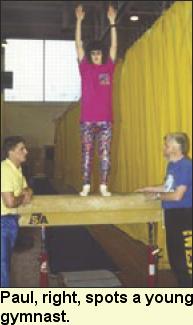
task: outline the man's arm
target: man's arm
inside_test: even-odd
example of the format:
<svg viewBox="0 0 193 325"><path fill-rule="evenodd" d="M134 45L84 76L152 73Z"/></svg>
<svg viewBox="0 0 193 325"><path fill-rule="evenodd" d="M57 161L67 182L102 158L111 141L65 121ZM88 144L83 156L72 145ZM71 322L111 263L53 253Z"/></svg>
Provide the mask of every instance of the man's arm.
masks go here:
<svg viewBox="0 0 193 325"><path fill-rule="evenodd" d="M83 10L82 6L80 5L76 8L75 13L77 19L76 22L75 39L76 48L79 61L80 62L83 58L85 54L82 41L81 28L82 30L82 22L85 16L85 12Z"/></svg>
<svg viewBox="0 0 193 325"><path fill-rule="evenodd" d="M14 197L14 193L10 192L1 192L2 199L4 203L7 208L15 208L21 205L22 204L23 204L24 195L22 193L21 195L16 197L15 195Z"/></svg>
<svg viewBox="0 0 193 325"><path fill-rule="evenodd" d="M117 32L115 23L117 15L117 11L111 6L110 5L107 14L107 16L109 20L110 24L111 41L110 50L110 58L113 60L111 61L115 61L117 56Z"/></svg>
<svg viewBox="0 0 193 325"><path fill-rule="evenodd" d="M176 175L175 181L176 187L173 191L167 192L164 191L162 194L162 190L160 193L158 192L155 198L160 199L163 201L177 201L177 202L182 200L186 192L191 184L192 176L192 166L187 166L182 170L181 170L180 174Z"/></svg>
<svg viewBox="0 0 193 325"><path fill-rule="evenodd" d="M165 192L164 191L164 185L159 185L155 186L151 186L137 189L135 192L151 193Z"/></svg>
<svg viewBox="0 0 193 325"><path fill-rule="evenodd" d="M182 200L184 195L187 190L187 186L181 185L176 188L174 192L163 192L159 193L159 192L155 195L155 199L159 199L165 201L180 201Z"/></svg>
<svg viewBox="0 0 193 325"><path fill-rule="evenodd" d="M27 187L28 188L24 188L22 192L23 197L23 201L22 204L25 204L30 203L31 200L33 195L33 192L31 188Z"/></svg>
<svg viewBox="0 0 193 325"><path fill-rule="evenodd" d="M20 195L16 197L13 192L1 192L1 194L3 201L7 208L15 208L23 204L26 204L30 202L32 198L33 192L31 188L25 188Z"/></svg>
<svg viewBox="0 0 193 325"><path fill-rule="evenodd" d="M184 195L187 190L187 186L183 185L179 186L172 192L164 192L164 186L162 185L160 186L150 187L146 187L138 189L134 192L146 193L150 200L151 199L159 199L163 201L180 201L182 200Z"/></svg>

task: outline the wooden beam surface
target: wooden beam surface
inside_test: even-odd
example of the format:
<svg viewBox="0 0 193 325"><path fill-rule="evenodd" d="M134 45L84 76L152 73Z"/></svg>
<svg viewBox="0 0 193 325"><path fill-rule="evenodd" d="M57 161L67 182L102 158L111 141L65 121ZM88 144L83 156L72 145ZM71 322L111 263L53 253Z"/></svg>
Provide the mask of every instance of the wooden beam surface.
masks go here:
<svg viewBox="0 0 193 325"><path fill-rule="evenodd" d="M47 195L35 196L30 204L18 208L18 212L21 216L19 222L21 226L30 226L30 221L31 215L41 214L45 216L49 226L72 225L85 225L108 224L120 224L139 223L156 222L161 221L162 215L162 211L160 201L149 201L143 194L135 193L128 194L115 194L110 197L102 197L98 195L91 195L87 197L81 197L77 195ZM34 226L40 226L39 223Z"/></svg>

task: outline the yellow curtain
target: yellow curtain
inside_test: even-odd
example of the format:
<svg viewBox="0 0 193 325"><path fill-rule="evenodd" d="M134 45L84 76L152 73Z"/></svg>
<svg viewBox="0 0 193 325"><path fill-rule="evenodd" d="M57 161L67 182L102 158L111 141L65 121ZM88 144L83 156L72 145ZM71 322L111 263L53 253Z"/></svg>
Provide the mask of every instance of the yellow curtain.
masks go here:
<svg viewBox="0 0 193 325"><path fill-rule="evenodd" d="M112 165L110 181L110 189L114 192L133 192L136 188L146 185L162 183L165 172L166 163L162 155L162 145L163 137L167 132L182 131L189 135L192 145L192 20L192 3L188 1L177 1L155 23L127 52L124 60L119 62L116 67L113 91L114 129L112 151ZM80 145L78 125L79 115L79 105L74 106L64 116L62 121L56 121L56 133L57 137L56 147L56 172L62 175L65 184L71 183L78 191L81 187L80 158ZM142 240L147 241L147 230L145 225L140 226L120 226L121 229ZM158 230L158 241L163 248L165 241L161 225ZM97 162L95 163L93 179L96 185L97 179Z"/></svg>
<svg viewBox="0 0 193 325"><path fill-rule="evenodd" d="M66 190L70 186L78 190L81 185L81 160L80 143L79 120L79 105L75 104L69 107L68 111L63 114L60 118L55 121L55 154L54 171L54 175L56 186L59 185L60 190Z"/></svg>

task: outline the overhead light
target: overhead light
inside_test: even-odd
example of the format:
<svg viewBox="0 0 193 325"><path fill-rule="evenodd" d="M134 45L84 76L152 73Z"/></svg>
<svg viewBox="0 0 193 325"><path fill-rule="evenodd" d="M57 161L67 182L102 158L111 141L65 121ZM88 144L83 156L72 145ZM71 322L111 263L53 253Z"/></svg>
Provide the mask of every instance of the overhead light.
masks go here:
<svg viewBox="0 0 193 325"><path fill-rule="evenodd" d="M131 17L130 15L130 20L133 21L138 21L139 20L139 16L133 15Z"/></svg>

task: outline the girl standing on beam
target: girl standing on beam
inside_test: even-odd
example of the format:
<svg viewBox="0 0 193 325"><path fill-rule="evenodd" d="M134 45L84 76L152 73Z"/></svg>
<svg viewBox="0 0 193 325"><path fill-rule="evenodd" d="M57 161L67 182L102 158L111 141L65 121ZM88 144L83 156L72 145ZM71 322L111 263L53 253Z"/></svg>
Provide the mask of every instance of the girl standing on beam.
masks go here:
<svg viewBox="0 0 193 325"><path fill-rule="evenodd" d="M98 140L98 151L100 162L100 186L99 190L102 196L110 196L111 194L108 190L108 177L110 169L110 152L112 136L112 123L113 119L112 112L112 87L113 75L117 53L117 34L115 22L117 15L117 11L110 5L108 9L107 16L110 24L111 36L111 43L108 55L106 55L104 47L100 41L93 41L88 44L86 51L84 50L81 35L82 22L86 16L82 6L80 5L76 8L75 12L77 20L76 23L76 31L75 35L76 47L82 84L81 114L80 123L81 134L82 154L82 163L83 185L82 191L80 193L81 196L86 196L90 193L91 174L95 140Z"/></svg>

